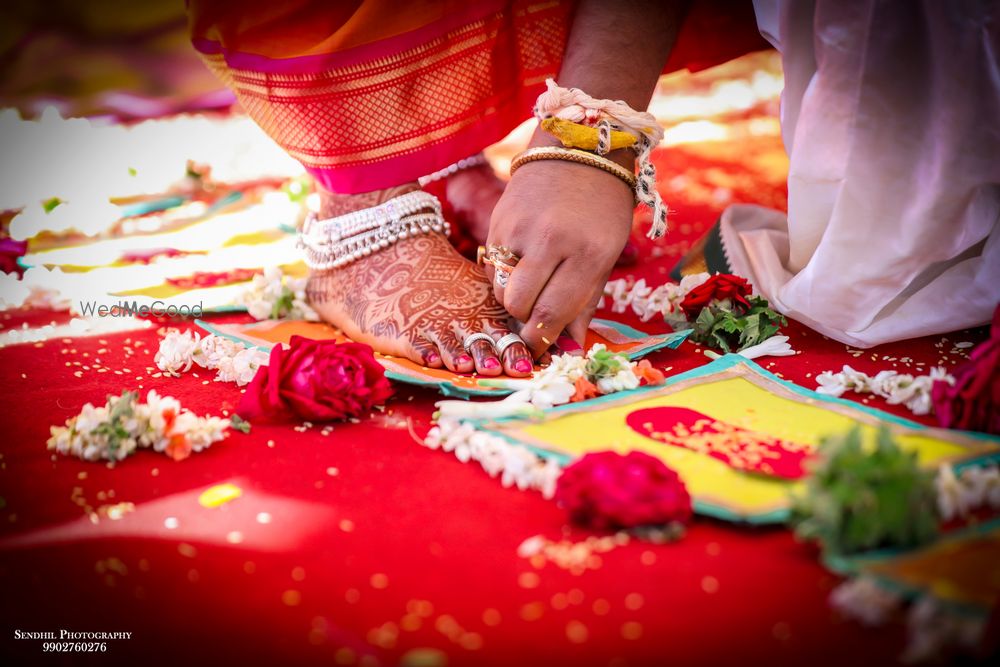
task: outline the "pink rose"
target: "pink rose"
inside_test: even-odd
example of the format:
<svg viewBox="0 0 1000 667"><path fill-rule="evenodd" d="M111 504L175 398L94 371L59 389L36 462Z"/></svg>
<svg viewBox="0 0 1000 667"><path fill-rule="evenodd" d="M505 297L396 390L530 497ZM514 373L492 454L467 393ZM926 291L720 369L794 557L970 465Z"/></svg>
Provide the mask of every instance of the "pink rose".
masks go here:
<svg viewBox="0 0 1000 667"><path fill-rule="evenodd" d="M934 383L931 394L935 413L940 424L944 427L1000 434L1000 305L994 312L989 339L975 348L966 362L956 367L952 372L955 381L954 385L939 380Z"/></svg>
<svg viewBox="0 0 1000 667"><path fill-rule="evenodd" d="M595 529L614 529L653 525L664 525L673 522L687 522L691 516L691 500L684 484L677 474L658 459L638 451L632 451L625 455L610 451L586 455L564 469L557 482L556 500L567 509L573 521Z"/></svg>
<svg viewBox="0 0 1000 667"><path fill-rule="evenodd" d="M237 409L239 415L245 418L277 415L288 412L305 420L318 421L335 420L358 416L375 405L383 403L392 393L391 385L385 377L383 368L375 359L370 346L354 343L340 343L330 340L317 341L294 335L287 349L280 345L274 345L270 355L269 364L260 368L244 394Z"/></svg>

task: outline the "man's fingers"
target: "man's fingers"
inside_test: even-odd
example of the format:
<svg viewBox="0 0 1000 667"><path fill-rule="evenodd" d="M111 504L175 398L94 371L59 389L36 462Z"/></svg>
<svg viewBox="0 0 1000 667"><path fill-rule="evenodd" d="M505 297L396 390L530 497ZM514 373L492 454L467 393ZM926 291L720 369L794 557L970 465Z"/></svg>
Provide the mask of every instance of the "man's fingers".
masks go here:
<svg viewBox="0 0 1000 667"><path fill-rule="evenodd" d="M603 294L604 289L611 272L609 271L603 278L594 291L586 305L579 315L567 326L567 332L576 343L585 348L586 346L586 335L598 304Z"/></svg>
<svg viewBox="0 0 1000 667"><path fill-rule="evenodd" d="M521 336L532 350L536 358L547 350L557 339L567 325L574 320L586 304L580 297L581 291L580 277L586 274L584 269L567 261L559 265L539 295L521 332ZM588 298L590 293L584 292Z"/></svg>
<svg viewBox="0 0 1000 667"><path fill-rule="evenodd" d="M529 318L538 298L556 270L559 262L558 258L545 253L537 252L521 259L514 270L510 273L507 286L502 291L502 303L509 314L519 321L526 322Z"/></svg>

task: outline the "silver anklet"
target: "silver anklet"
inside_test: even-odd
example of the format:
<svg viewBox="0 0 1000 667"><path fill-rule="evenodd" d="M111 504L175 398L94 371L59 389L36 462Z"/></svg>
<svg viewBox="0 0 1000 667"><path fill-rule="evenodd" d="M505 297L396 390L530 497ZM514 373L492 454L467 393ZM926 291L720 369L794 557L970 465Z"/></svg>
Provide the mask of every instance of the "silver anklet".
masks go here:
<svg viewBox="0 0 1000 667"><path fill-rule="evenodd" d="M397 221L406 216L429 209L441 215L441 204L434 195L421 191L414 191L393 198L378 205L320 221L312 213L307 219L300 237L305 237L316 243L336 242L393 221Z"/></svg>
<svg viewBox="0 0 1000 667"><path fill-rule="evenodd" d="M378 206L324 221L308 220L298 240L299 247L305 250L305 262L311 270L325 270L338 268L386 248L400 240L420 234L439 233L450 234L450 225L441 217L439 201L428 193L415 192L403 195ZM410 212L400 216L401 210ZM405 197L407 201L398 202ZM418 194L422 197L410 197Z"/></svg>

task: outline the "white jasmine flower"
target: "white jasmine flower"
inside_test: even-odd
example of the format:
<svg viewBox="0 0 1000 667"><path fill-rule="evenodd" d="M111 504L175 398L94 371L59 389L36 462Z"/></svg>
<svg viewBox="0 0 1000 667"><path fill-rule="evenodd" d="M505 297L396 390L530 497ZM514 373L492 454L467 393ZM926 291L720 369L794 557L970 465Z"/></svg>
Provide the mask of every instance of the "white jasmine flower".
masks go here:
<svg viewBox="0 0 1000 667"><path fill-rule="evenodd" d="M602 394L608 394L638 388L640 381L633 371L631 365L623 368L613 376L598 378L595 384Z"/></svg>
<svg viewBox="0 0 1000 667"><path fill-rule="evenodd" d="M553 356L550 364L542 373L554 374L563 377L571 383L575 383L577 379L586 376L587 357L576 355L563 354Z"/></svg>
<svg viewBox="0 0 1000 667"><path fill-rule="evenodd" d="M128 394L121 397L110 396L104 406L97 407L87 403L78 415L70 419L61 427L52 427L47 445L58 452L91 461L104 460L119 462L140 448L151 448L159 452L165 451L172 435L186 435L194 451L199 451L224 437L230 421L213 417L201 418L182 408L176 399L159 395L151 389L144 404L137 402L135 394ZM115 428L105 428L111 423Z"/></svg>
<svg viewBox="0 0 1000 667"><path fill-rule="evenodd" d="M243 348L232 357L223 357L220 362L215 380L225 382L235 382L239 387L250 383L261 366L267 365L269 358L268 354L256 348Z"/></svg>
<svg viewBox="0 0 1000 667"><path fill-rule="evenodd" d="M524 400L538 408L545 409L568 403L575 392L575 386L569 379L557 373L547 373L543 371L530 381L529 385L512 395L518 400Z"/></svg>
<svg viewBox="0 0 1000 667"><path fill-rule="evenodd" d="M195 351L198 347L200 339L200 334L186 330L183 334L175 329L170 329L160 342L154 361L158 368L166 373L175 374L179 372L189 370L194 360Z"/></svg>
<svg viewBox="0 0 1000 667"><path fill-rule="evenodd" d="M25 284L17 273L10 273L2 272L0 275L0 309L19 308L27 301L31 293L31 289Z"/></svg>
<svg viewBox="0 0 1000 667"><path fill-rule="evenodd" d="M928 662L941 657L947 652L956 650L968 652L974 650L981 638L986 627L987 617L949 611L930 595L924 595L912 605L907 620L908 631L906 648L901 658L904 663Z"/></svg>
<svg viewBox="0 0 1000 667"><path fill-rule="evenodd" d="M914 413L920 415L929 414L932 409L931 390L935 381L942 380L953 384L954 379L941 368L933 368L929 375L915 376L890 370L881 371L873 377L845 365L840 373L824 372L817 376L817 393L839 396L848 391L859 393L872 393L885 399L890 404L902 404Z"/></svg>
<svg viewBox="0 0 1000 667"><path fill-rule="evenodd" d="M902 598L880 586L869 577L861 576L842 583L831 592L829 599L831 605L843 615L856 620L867 626L873 627L884 625L902 605Z"/></svg>
<svg viewBox="0 0 1000 667"><path fill-rule="evenodd" d="M648 321L659 314L676 330L691 328L680 305L689 292L702 284L711 277L707 272L684 277L679 284L670 282L665 283L655 288L650 288L642 278L630 287L625 279L610 281L606 285L604 294L612 299L611 311L621 313L630 308L644 321Z"/></svg>
<svg viewBox="0 0 1000 667"><path fill-rule="evenodd" d="M239 351L246 348L243 344L221 336L209 335L202 339L193 356L195 363L204 368L211 369L217 369L225 359L234 357Z"/></svg>
<svg viewBox="0 0 1000 667"><path fill-rule="evenodd" d="M245 306L249 314L259 321L275 317L285 319L303 319L311 321L319 321L319 317L309 304L305 292L308 279L304 278L299 279L286 276L279 267L273 266L265 269L263 274L255 275L247 288L238 298L238 303Z"/></svg>
<svg viewBox="0 0 1000 667"><path fill-rule="evenodd" d="M462 461L477 461L491 477L500 476L501 484L506 487L515 486L521 489L536 489L549 499L554 493L556 481L562 470L554 460L545 461L527 449L510 443L500 437L487 432L477 430L467 422L462 423L453 418L441 418L436 426L431 429L424 441L425 446L453 453Z"/></svg>
<svg viewBox="0 0 1000 667"><path fill-rule="evenodd" d="M977 466L973 465L964 468L960 474L956 475L953 468L946 464L942 464L935 479L935 487L937 491L938 508L941 518L946 521L956 518L964 518L977 509L988 507L992 509L1000 509L1000 467L995 465Z"/></svg>
<svg viewBox="0 0 1000 667"><path fill-rule="evenodd" d="M964 516L966 509L962 504L963 500L959 482L952 467L947 464L942 464L934 481L937 496L938 512L942 520L949 521L957 516Z"/></svg>
<svg viewBox="0 0 1000 667"><path fill-rule="evenodd" d="M788 343L788 336L780 335L774 335L758 344L741 349L736 353L748 359L753 359L765 356L791 356L797 354Z"/></svg>

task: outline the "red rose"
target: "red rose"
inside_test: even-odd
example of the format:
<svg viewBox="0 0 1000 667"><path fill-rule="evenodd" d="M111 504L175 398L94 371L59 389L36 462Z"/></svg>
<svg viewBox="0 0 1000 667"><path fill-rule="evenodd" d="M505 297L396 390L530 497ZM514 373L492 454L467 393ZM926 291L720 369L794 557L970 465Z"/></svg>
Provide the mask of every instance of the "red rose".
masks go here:
<svg viewBox="0 0 1000 667"><path fill-rule="evenodd" d="M564 469L557 483L556 500L568 510L572 521L597 529L615 529L651 525L663 525L673 522L687 522L691 515L691 500L684 484L677 474L658 459L638 451L632 451L625 455L610 451L588 454Z"/></svg>
<svg viewBox="0 0 1000 667"><path fill-rule="evenodd" d="M241 417L250 418L290 412L305 420L322 421L342 419L359 415L373 406L384 402L392 393L390 383L385 377L383 368L375 359L370 346L354 343L338 343L332 340L317 341L294 335L287 349L280 345L274 345L270 355L269 364L260 368L241 399L237 412Z"/></svg>
<svg viewBox="0 0 1000 667"><path fill-rule="evenodd" d="M681 304L682 308L689 319L696 319L700 311L714 300L732 299L734 305L739 304L747 309L751 306L746 299L752 292L751 286L746 279L732 274L717 274L712 276L704 283L688 292Z"/></svg>
<svg viewBox="0 0 1000 667"><path fill-rule="evenodd" d="M989 339L975 348L966 362L956 367L952 372L955 381L954 386L940 379L934 383L931 394L936 416L943 427L1000 434L1000 305L994 313Z"/></svg>

